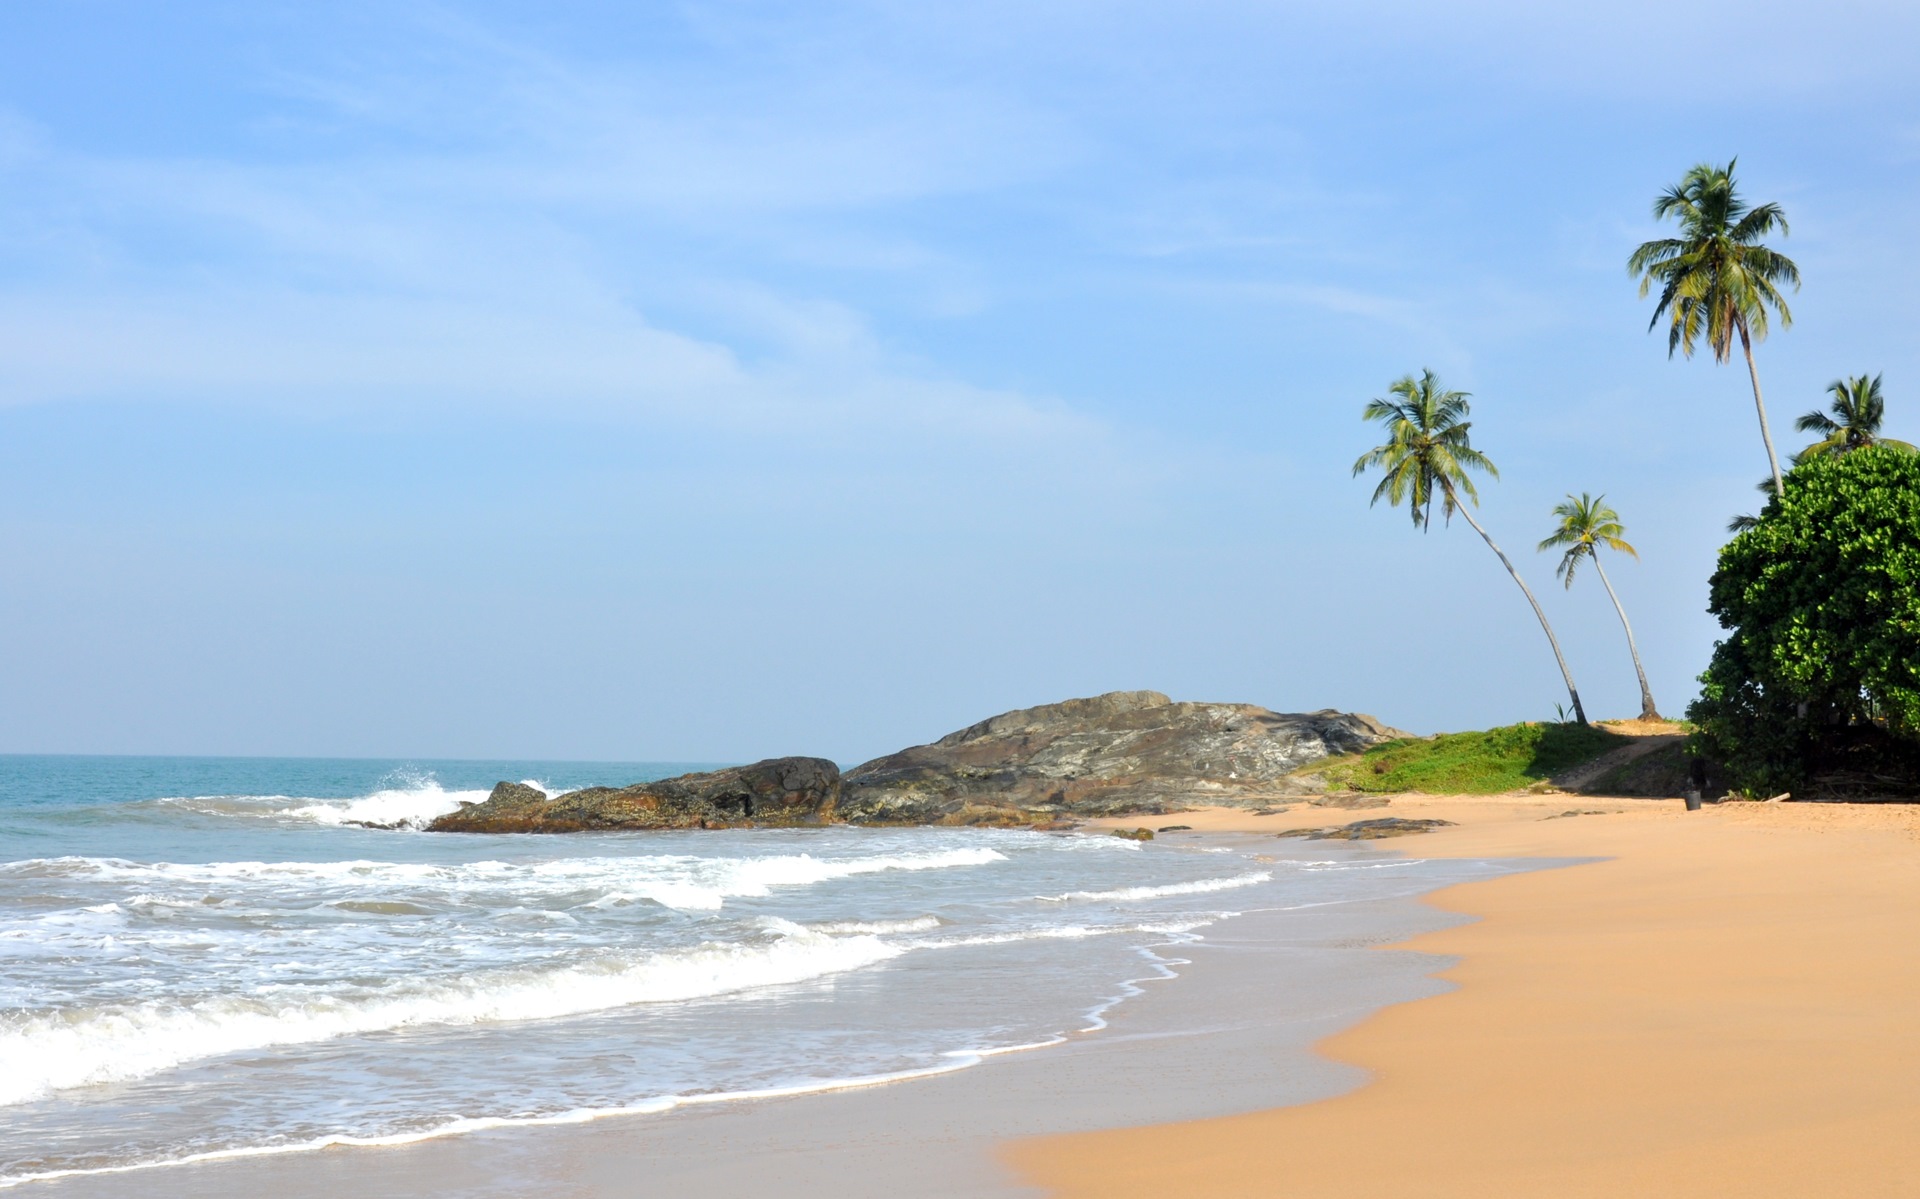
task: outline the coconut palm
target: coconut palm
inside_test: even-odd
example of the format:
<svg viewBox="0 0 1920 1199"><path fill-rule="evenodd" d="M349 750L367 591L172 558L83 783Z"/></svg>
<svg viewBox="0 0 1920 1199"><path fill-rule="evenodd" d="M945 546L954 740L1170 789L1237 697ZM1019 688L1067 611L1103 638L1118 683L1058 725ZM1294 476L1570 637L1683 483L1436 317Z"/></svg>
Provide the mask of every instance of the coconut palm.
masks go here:
<svg viewBox="0 0 1920 1199"><path fill-rule="evenodd" d="M1506 556L1472 515L1470 505L1479 502L1469 471L1481 471L1496 479L1499 473L1491 461L1470 446L1468 393L1443 390L1434 372L1424 369L1418 378L1410 375L1394 383L1388 391L1398 399L1370 399L1362 418L1387 424L1390 441L1363 454L1352 467L1355 477L1377 466L1385 472L1370 501L1374 504L1386 497L1393 506L1407 506L1416 529L1430 530L1432 506L1437 494L1445 523L1457 510L1494 552L1527 599L1546 634L1572 700L1576 721L1587 723L1578 692L1550 624L1535 597Z"/></svg>
<svg viewBox="0 0 1920 1199"><path fill-rule="evenodd" d="M1787 236L1788 224L1780 205L1770 203L1751 208L1737 193L1733 172L1737 159L1722 168L1701 163L1653 203L1655 219L1677 218L1682 236L1645 242L1629 258L1628 271L1639 276L1642 298L1658 283L1660 296L1649 330L1666 318L1669 323L1669 356L1678 351L1690 358L1702 336L1720 365L1729 361L1733 340L1737 335L1748 366L1761 430L1776 490L1784 492L1779 461L1774 451L1751 344L1766 337L1769 327L1768 309L1777 313L1781 327L1789 327L1793 318L1779 290L1782 284L1800 285L1799 273L1793 261L1760 243L1760 239L1776 231Z"/></svg>
<svg viewBox="0 0 1920 1199"><path fill-rule="evenodd" d="M1799 417L1795 426L1799 431L1820 434L1824 439L1796 454L1794 462L1813 457L1842 454L1867 446L1878 444L1913 452L1916 448L1909 443L1878 436L1886 412L1881 376L1861 376L1831 382L1826 390L1832 397L1830 405L1831 417L1816 410Z"/></svg>
<svg viewBox="0 0 1920 1199"><path fill-rule="evenodd" d="M1642 700L1641 720L1662 720L1655 706L1630 624L1622 606L1603 569L1598 551L1606 548L1638 558L1637 550L1624 539L1624 528L1616 512L1604 503L1604 496L1595 497L1583 492L1578 499L1570 495L1552 510L1559 523L1551 535L1539 543L1538 551L1565 547L1555 574L1569 590L1581 560L1590 560L1618 614L1623 626L1638 679Z"/></svg>

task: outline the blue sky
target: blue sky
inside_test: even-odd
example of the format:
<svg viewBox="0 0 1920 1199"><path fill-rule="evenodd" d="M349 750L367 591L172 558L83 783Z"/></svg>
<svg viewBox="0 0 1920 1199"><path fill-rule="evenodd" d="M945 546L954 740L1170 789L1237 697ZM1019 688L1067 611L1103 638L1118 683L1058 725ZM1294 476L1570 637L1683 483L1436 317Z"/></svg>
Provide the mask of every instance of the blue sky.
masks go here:
<svg viewBox="0 0 1920 1199"><path fill-rule="evenodd" d="M1563 492L1605 491L1644 556L1612 567L1664 710L1682 711L1714 638L1705 585L1729 515L1754 509L1765 466L1742 369L1668 360L1623 262L1650 235L1650 199L1695 162L1738 155L1744 192L1785 205L1806 285L1758 360L1780 442L1838 374L1885 372L1892 434L1920 440L1918 91L1907 61L1920 21L1910 4L1611 4L1572 14L1524 3L1175 4L74 4L0 8L0 751L275 753L718 760L810 751L852 762L1016 706L1132 686L1287 709L1356 708L1421 732L1553 716L1559 677L1519 594L1464 525L1420 537L1347 472L1376 437L1357 414L1396 377L1427 366L1474 395L1475 442L1502 467L1480 511L1547 603L1592 713L1630 716L1638 701L1616 620L1591 577L1564 593L1533 548Z"/></svg>

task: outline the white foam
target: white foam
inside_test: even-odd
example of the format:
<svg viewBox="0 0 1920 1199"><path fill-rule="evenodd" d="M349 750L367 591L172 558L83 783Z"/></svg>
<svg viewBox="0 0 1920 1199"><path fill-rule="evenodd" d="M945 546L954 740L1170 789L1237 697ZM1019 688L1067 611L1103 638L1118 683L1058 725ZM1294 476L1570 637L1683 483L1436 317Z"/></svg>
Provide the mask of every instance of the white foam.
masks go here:
<svg viewBox="0 0 1920 1199"><path fill-rule="evenodd" d="M345 799L263 795L238 795L170 797L157 802L182 807L208 815L289 821L332 827L372 826L395 829L424 829L434 818L456 811L464 804L483 802L491 792L472 789L446 790L432 774L399 776L400 785L381 788L365 795ZM554 792L539 780L521 780L525 784L550 795Z"/></svg>
<svg viewBox="0 0 1920 1199"><path fill-rule="evenodd" d="M0 1105L23 1103L58 1090L142 1077L192 1061L231 1053L411 1027L465 1025L577 1015L641 1003L685 1000L802 981L874 964L906 951L871 936L831 937L779 920L774 941L750 945L711 943L690 949L647 954L635 959L612 956L571 967L493 971L432 983L383 988L357 998L315 992L299 986L255 987L252 997L226 996L189 1003L148 1003L39 1014L0 1013Z"/></svg>
<svg viewBox="0 0 1920 1199"><path fill-rule="evenodd" d="M870 935L893 935L927 931L940 927L942 922L936 917L925 916L916 918L899 920L815 922L806 926L813 931L829 935L865 934Z"/></svg>
<svg viewBox="0 0 1920 1199"><path fill-rule="evenodd" d="M435 818L458 810L463 804L483 802L491 792L483 790L444 790L436 780L427 778L406 787L380 790L368 795L345 801L319 800L279 810L274 815L330 826L368 825L405 829L423 829ZM526 784L544 790L538 783L528 780Z"/></svg>
<svg viewBox="0 0 1920 1199"><path fill-rule="evenodd" d="M1078 901L1119 902L1222 891L1256 885L1272 880L1272 872L1258 871L1236 876L1157 886L1138 886L1105 891L1089 891L1070 892L1062 895L1037 897L1046 902L1069 902Z"/></svg>
<svg viewBox="0 0 1920 1199"><path fill-rule="evenodd" d="M138 863L122 859L77 857L31 860L0 865L0 879L10 875L95 879L151 887L158 883L195 889L268 884L302 896L314 886L362 890L389 888L444 892L451 897L478 891L512 894L527 898L597 892L587 906L608 906L645 901L688 911L718 911L728 898L765 897L776 887L800 887L873 873L973 867L1007 860L997 849L977 847L841 858L794 854L731 859L685 855L573 858L537 863L480 862L449 864L361 860L321 861L178 863ZM134 901L142 903L201 903L204 896L180 899L149 892Z"/></svg>
<svg viewBox="0 0 1920 1199"><path fill-rule="evenodd" d="M1100 926L1072 925L1045 926L1004 932L919 940L911 944L917 948L954 948L1010 944L1039 940L1073 940L1114 935L1145 933L1159 935L1180 936L1237 913L1209 913L1182 920L1177 919L1145 924Z"/></svg>
<svg viewBox="0 0 1920 1199"><path fill-rule="evenodd" d="M682 911L718 911L729 897L766 897L775 886L804 886L861 875L891 871L919 871L983 865L1006 860L1005 855L990 848L978 847L847 859L823 859L804 854L730 860L690 858L650 859L655 865L655 877L619 888L596 902L604 904L645 899Z"/></svg>

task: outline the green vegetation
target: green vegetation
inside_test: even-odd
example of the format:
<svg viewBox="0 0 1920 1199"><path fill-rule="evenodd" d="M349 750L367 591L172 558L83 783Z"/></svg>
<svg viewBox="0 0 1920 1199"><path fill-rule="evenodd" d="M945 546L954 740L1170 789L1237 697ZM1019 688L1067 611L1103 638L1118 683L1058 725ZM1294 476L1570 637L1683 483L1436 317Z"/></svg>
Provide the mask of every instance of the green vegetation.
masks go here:
<svg viewBox="0 0 1920 1199"><path fill-rule="evenodd" d="M1417 791L1440 794L1494 794L1527 788L1589 762L1634 740L1596 726L1571 723L1525 723L1482 731L1440 735L1432 738L1398 740L1314 766L1311 771L1327 779L1329 789L1383 793Z"/></svg>
<svg viewBox="0 0 1920 1199"><path fill-rule="evenodd" d="M1628 271L1640 276L1640 293L1644 298L1657 283L1661 293L1649 330L1668 318L1670 357L1677 351L1690 358L1703 335L1718 364L1729 361L1733 336L1738 335L1748 368L1762 435L1776 489L1781 487L1781 470L1774 450L1751 346L1768 335L1768 308L1777 312L1782 329L1791 326L1792 317L1778 286L1784 283L1799 287L1800 277L1794 262L1759 242L1776 230L1784 237L1789 231L1784 212L1776 203L1750 207L1738 195L1733 173L1736 159L1723 168L1698 164L1653 203L1655 219L1677 218L1682 236L1645 242L1629 257Z"/></svg>
<svg viewBox="0 0 1920 1199"><path fill-rule="evenodd" d="M1409 374L1388 389L1398 400L1373 398L1364 409L1363 419L1383 421L1389 429L1390 441L1363 454L1352 467L1355 477L1376 466L1385 473L1370 502L1386 497L1394 507L1406 503L1416 529L1430 530L1431 507L1437 490L1446 522L1457 510L1493 551L1527 599L1546 634L1570 696L1577 722L1584 726L1586 718L1579 695L1547 616L1517 571L1460 498L1462 494L1476 505L1479 498L1467 471L1480 470L1497 479L1498 470L1488 458L1471 447L1468 393L1442 389L1433 371L1424 369L1418 378Z"/></svg>
<svg viewBox="0 0 1920 1199"><path fill-rule="evenodd" d="M1829 794L1920 794L1920 448L1881 435L1886 405L1880 376L1857 375L1830 383L1828 412L1808 411L1795 426L1819 439L1796 454L1783 477L1752 352L1771 327L1793 323L1784 293L1802 282L1796 264L1764 242L1790 232L1779 204L1751 205L1739 195L1732 162L1699 164L1653 202L1655 219L1678 222L1677 236L1643 242L1627 259L1642 296L1659 291L1649 331L1666 324L1669 356L1692 356L1703 342L1719 365L1729 363L1736 340L1746 363L1769 468L1762 515L1735 517L1712 582L1709 608L1730 633L1715 647L1685 745L1675 738L1619 757L1592 784L1624 794L1672 794L1682 789L1767 793L1810 785ZM1467 393L1443 389L1431 370L1401 378L1364 408L1364 420L1384 423L1389 439L1358 458L1352 473L1382 472L1371 499L1406 509L1416 529L1429 532L1436 500L1446 524L1457 511L1486 542L1526 597L1547 636L1572 702L1571 722L1522 725L1394 743L1312 768L1338 790L1493 793L1530 787L1601 756L1627 739L1590 726L1555 632L1534 594L1476 518L1473 473L1499 478L1493 463L1470 444ZM1581 564L1590 559L1621 621L1640 686L1642 720L1660 720L1625 608L1601 565L1601 548L1639 557L1605 498L1584 492L1553 508L1557 524L1538 549L1560 551L1557 575L1569 589Z"/></svg>
<svg viewBox="0 0 1920 1199"><path fill-rule="evenodd" d="M1717 645L1689 715L1698 725L1697 748L1724 761L1734 786L1756 793L1790 789L1817 780L1830 789L1909 789L1920 777L1920 456L1878 445L1839 455L1808 457L1793 469L1786 503L1772 499L1754 525L1725 546L1712 579L1709 608L1730 634Z"/></svg>
<svg viewBox="0 0 1920 1199"><path fill-rule="evenodd" d="M1539 543L1538 550L1565 548L1555 573L1569 590L1579 563L1584 559L1590 559L1622 623L1639 683L1642 704L1641 720L1662 720L1656 708L1628 618L1601 565L1598 549L1607 548L1638 558L1637 550L1624 539L1624 527L1615 511L1604 503L1604 495L1597 498L1584 493L1577 499L1569 494L1565 502L1552 509L1559 522L1553 533Z"/></svg>

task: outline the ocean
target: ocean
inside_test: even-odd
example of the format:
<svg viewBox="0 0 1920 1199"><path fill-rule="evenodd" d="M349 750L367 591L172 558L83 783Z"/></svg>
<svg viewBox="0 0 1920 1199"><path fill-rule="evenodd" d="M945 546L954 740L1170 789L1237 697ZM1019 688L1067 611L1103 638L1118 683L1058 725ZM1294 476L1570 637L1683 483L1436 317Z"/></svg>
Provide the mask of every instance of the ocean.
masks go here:
<svg viewBox="0 0 1920 1199"><path fill-rule="evenodd" d="M556 791L669 776L700 764L0 756L0 1185L233 1156L296 1153L331 1145L392 1144L509 1125L556 1124L948 1072L1094 1030L1145 981L1177 975L1183 949L1238 912L1304 909L1415 894L1459 877L1459 867L1271 838L1122 840L1110 836L971 829L804 829L515 836L427 834L417 826L508 779Z"/></svg>

